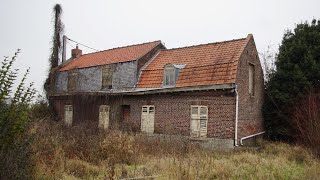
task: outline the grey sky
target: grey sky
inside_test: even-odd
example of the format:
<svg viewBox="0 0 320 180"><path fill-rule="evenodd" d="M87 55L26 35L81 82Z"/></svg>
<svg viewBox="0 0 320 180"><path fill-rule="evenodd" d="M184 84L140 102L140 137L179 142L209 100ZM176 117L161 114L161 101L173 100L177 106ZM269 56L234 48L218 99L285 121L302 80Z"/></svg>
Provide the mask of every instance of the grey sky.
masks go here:
<svg viewBox="0 0 320 180"><path fill-rule="evenodd" d="M61 3L63 10L63 21L65 25L65 34L70 38L100 50L157 40L162 40L168 48L179 47L246 37L248 33L253 33L259 52L263 51L270 44L277 48L286 29L293 29L295 24L300 22L309 21L313 18L320 18L320 0L306 0L302 1L292 0L271 0L267 1L251 0L228 0L224 1L202 0L195 1L183 0L163 0L159 1L147 0L72 0L65 1L31 0L26 1L20 0L0 0L0 20L1 24L0 43L0 56L12 56L17 48L22 49L15 67L25 71L28 67L32 68L28 80L35 82L36 90L42 90L42 85L47 73L50 44L53 29L52 18L52 9L55 3ZM92 50L80 47L86 53ZM69 50L66 55L70 56ZM76 45L71 43L72 47Z"/></svg>

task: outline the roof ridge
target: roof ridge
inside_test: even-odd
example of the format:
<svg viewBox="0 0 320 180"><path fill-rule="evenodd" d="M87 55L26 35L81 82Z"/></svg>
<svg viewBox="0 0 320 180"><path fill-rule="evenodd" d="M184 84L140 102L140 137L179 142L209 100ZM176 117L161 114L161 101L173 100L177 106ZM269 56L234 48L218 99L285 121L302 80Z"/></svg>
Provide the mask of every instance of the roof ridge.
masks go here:
<svg viewBox="0 0 320 180"><path fill-rule="evenodd" d="M154 43L158 42L161 43L161 40L155 40L157 41L143 42L145 43L135 44L124 46L116 47L109 49L99 51L95 52L91 52L91 53L84 54L78 57L78 58L82 56L89 55L102 52L113 50L117 49L126 48L130 47L143 45L147 44Z"/></svg>
<svg viewBox="0 0 320 180"><path fill-rule="evenodd" d="M244 38L234 39L230 40L222 41L215 42L202 44L187 46L180 47L168 49L164 49L161 51L167 51L180 49L189 48L200 46L204 46L208 45L219 44L231 42L236 41L245 40L248 38L246 37Z"/></svg>
<svg viewBox="0 0 320 180"><path fill-rule="evenodd" d="M212 66L226 64L230 64L234 62L216 62L218 63L208 64L201 65L191 66L187 66L184 68L182 69L188 69L201 67ZM162 70L165 68L156 68L154 69L142 69L142 71L149 71L158 70Z"/></svg>

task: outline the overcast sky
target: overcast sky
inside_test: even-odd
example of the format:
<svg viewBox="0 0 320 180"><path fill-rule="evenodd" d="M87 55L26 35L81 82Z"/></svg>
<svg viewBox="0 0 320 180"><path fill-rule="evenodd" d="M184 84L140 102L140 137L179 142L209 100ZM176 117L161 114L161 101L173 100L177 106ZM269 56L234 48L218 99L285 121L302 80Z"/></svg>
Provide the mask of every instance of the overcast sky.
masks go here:
<svg viewBox="0 0 320 180"><path fill-rule="evenodd" d="M22 50L14 67L21 69L20 76L28 67L32 68L28 80L34 82L37 90L42 91L42 85L46 77L49 65L48 60L51 44L51 37L53 33L52 12L54 4L61 3L63 10L62 20L65 25L65 34L70 38L94 48L100 50L157 40L162 40L168 48L187 46L246 37L251 32L254 36L258 51L263 52L270 43L277 50L285 30L294 28L296 23L302 22L320 18L320 0L271 0L267 1L251 0L226 0L222 1L206 0L103 0L70 0L66 1L32 0L0 0L0 56L12 56L18 47ZM69 42L67 55L71 56L69 50L76 44ZM93 51L79 46L86 53Z"/></svg>

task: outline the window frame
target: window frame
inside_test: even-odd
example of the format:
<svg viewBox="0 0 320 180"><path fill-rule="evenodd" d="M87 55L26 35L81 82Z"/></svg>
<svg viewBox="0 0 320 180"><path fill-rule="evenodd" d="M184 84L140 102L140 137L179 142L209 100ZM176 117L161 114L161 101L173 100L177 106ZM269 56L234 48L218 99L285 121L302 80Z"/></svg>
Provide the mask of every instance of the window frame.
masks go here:
<svg viewBox="0 0 320 180"><path fill-rule="evenodd" d="M208 125L208 118L209 120L208 113L209 115L209 110L208 106L202 105L191 105L190 114L190 133L191 137L198 138L205 138L207 137ZM204 128L205 133L204 135L200 132L203 131L203 130L201 126L204 126L203 121L205 121L205 130ZM201 113L201 111L204 107L205 109L205 114ZM192 126L196 124L193 123L196 123L197 128L196 130L192 129L195 128ZM195 109L193 108L197 108L197 113L195 114L193 110ZM198 134L195 134L196 133Z"/></svg>
<svg viewBox="0 0 320 180"><path fill-rule="evenodd" d="M74 110L73 105L69 104L65 104L64 107L64 121L65 125L70 126L72 126L73 122L73 114Z"/></svg>
<svg viewBox="0 0 320 180"><path fill-rule="evenodd" d="M169 65L166 65L164 69L164 73L163 86L168 87L174 87L176 84L176 67L175 67L171 64L167 64Z"/></svg>
<svg viewBox="0 0 320 180"><path fill-rule="evenodd" d="M255 64L249 62L248 65L248 91L249 95L253 97L254 95L255 97Z"/></svg>

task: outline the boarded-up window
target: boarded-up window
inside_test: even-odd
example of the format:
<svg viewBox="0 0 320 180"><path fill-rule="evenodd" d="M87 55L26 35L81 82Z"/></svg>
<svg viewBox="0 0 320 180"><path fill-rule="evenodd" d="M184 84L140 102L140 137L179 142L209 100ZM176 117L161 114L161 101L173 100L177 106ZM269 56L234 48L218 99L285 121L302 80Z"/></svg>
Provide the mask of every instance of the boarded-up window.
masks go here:
<svg viewBox="0 0 320 180"><path fill-rule="evenodd" d="M171 65L167 65L165 68L164 73L164 86L175 86L176 82L175 67Z"/></svg>
<svg viewBox="0 0 320 180"><path fill-rule="evenodd" d="M71 126L72 125L73 117L73 109L72 105L65 105L65 117L64 121L67 126Z"/></svg>
<svg viewBox="0 0 320 180"><path fill-rule="evenodd" d="M141 123L141 132L150 133L148 134L153 134L154 130L154 123L155 111L155 107L153 106L142 106Z"/></svg>
<svg viewBox="0 0 320 180"><path fill-rule="evenodd" d="M104 65L102 68L102 89L111 89L112 87L112 75L113 71L112 70L112 66L110 65Z"/></svg>
<svg viewBox="0 0 320 180"><path fill-rule="evenodd" d="M102 129L107 129L109 126L109 118L110 106L106 105L100 105L99 110L99 128Z"/></svg>
<svg viewBox="0 0 320 180"><path fill-rule="evenodd" d="M68 91L76 91L77 82L78 78L78 71L76 70L72 70L74 71L70 71L68 75Z"/></svg>
<svg viewBox="0 0 320 180"><path fill-rule="evenodd" d="M253 96L254 95L255 87L255 77L254 79L255 75L255 69L253 64L249 64L249 94Z"/></svg>
<svg viewBox="0 0 320 180"><path fill-rule="evenodd" d="M207 106L191 106L191 124L190 122L191 136L194 137L206 137L207 135L207 128L208 114L208 110Z"/></svg>

